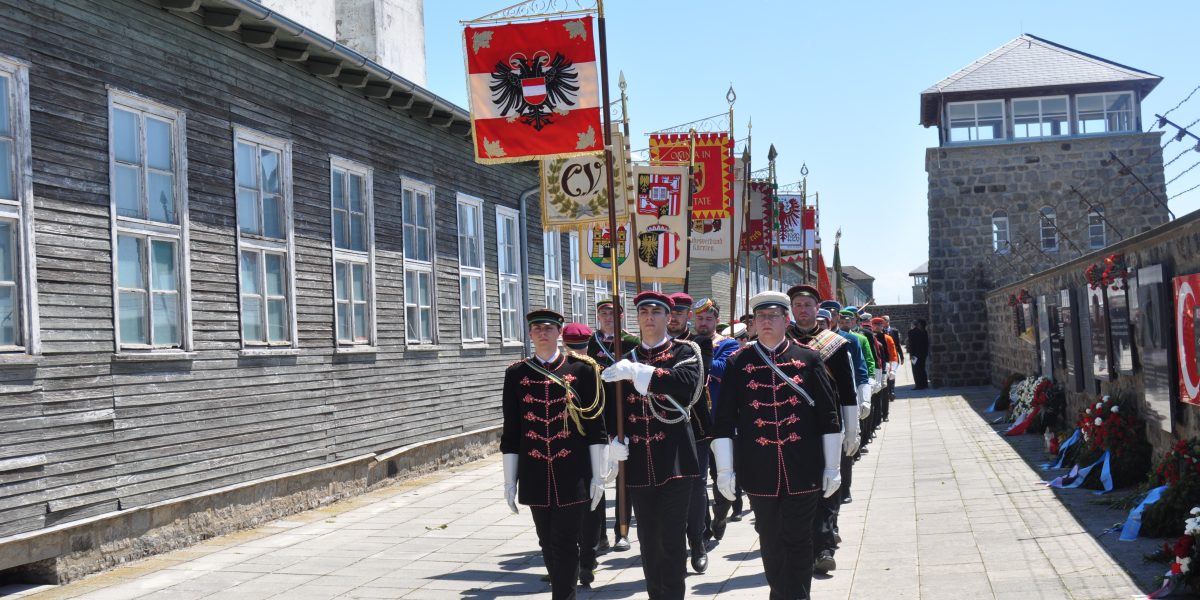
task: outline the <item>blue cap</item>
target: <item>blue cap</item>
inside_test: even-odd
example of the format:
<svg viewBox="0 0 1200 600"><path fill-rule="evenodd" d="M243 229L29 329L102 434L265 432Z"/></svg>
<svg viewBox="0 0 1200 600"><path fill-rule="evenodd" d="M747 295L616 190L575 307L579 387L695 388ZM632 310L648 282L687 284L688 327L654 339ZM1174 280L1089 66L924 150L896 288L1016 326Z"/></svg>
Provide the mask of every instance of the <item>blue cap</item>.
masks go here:
<svg viewBox="0 0 1200 600"><path fill-rule="evenodd" d="M828 310L832 313L840 312L842 308L840 303L834 300L827 300L819 303L819 308Z"/></svg>
<svg viewBox="0 0 1200 600"><path fill-rule="evenodd" d="M821 309L817 310L816 317L818 319L825 319L828 323L832 318L832 313L827 309Z"/></svg>

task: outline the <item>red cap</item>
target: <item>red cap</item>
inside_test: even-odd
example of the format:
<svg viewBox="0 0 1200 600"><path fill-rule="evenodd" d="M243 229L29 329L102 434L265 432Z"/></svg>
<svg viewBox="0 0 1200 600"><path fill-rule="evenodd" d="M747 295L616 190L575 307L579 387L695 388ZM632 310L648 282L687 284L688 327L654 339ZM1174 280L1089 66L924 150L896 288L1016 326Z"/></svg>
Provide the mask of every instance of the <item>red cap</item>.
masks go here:
<svg viewBox="0 0 1200 600"><path fill-rule="evenodd" d="M585 324L576 322L572 322L565 325L562 330L562 337L565 344L572 345L579 345L587 343L592 334L592 330Z"/></svg>
<svg viewBox="0 0 1200 600"><path fill-rule="evenodd" d="M883 318L879 317L874 317L869 321L873 325L882 325L886 324L885 320Z"/></svg>
<svg viewBox="0 0 1200 600"><path fill-rule="evenodd" d="M674 308L674 303L671 297L659 292L647 290L636 295L634 300L635 306L639 307L645 304L657 304L662 306L669 311Z"/></svg>
<svg viewBox="0 0 1200 600"><path fill-rule="evenodd" d="M669 296L673 303L675 308L680 309L690 309L694 303L693 298L688 294L684 292L676 292Z"/></svg>

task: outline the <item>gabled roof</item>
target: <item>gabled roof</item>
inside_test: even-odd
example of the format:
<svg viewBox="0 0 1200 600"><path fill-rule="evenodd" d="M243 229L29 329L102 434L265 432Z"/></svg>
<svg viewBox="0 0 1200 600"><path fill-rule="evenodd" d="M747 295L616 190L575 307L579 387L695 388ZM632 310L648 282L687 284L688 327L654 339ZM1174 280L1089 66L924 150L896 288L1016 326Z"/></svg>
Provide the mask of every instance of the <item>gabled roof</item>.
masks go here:
<svg viewBox="0 0 1200 600"><path fill-rule="evenodd" d="M928 261L926 261L908 273L909 276L928 275Z"/></svg>
<svg viewBox="0 0 1200 600"><path fill-rule="evenodd" d="M1086 53L1028 34L1023 34L939 82L922 92L922 125L929 126L938 123L938 97L942 95L989 91L1053 88L1110 83L1128 83L1143 90L1143 96L1151 91L1161 80L1159 76Z"/></svg>
<svg viewBox="0 0 1200 600"><path fill-rule="evenodd" d="M874 278L863 271L853 266L843 266L842 269L843 276L855 281L860 281L864 282L869 281L874 281Z"/></svg>

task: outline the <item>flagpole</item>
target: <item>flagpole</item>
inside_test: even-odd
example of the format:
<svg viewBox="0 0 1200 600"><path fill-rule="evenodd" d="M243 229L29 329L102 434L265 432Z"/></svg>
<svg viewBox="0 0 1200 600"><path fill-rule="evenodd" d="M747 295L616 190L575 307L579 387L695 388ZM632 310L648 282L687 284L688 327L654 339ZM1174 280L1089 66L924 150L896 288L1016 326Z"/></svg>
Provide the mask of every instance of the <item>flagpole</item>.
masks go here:
<svg viewBox="0 0 1200 600"><path fill-rule="evenodd" d="M771 201L768 219L769 219L771 243L767 248L768 280L768 287L774 287L774 275L776 266L771 256L772 250L778 251L779 237L776 228L776 219L775 214L778 209L778 202L776 182L776 168L775 161L777 153L772 143L768 155L769 166L768 173ZM778 270L782 270L780 265Z"/></svg>
<svg viewBox="0 0 1200 600"><path fill-rule="evenodd" d="M743 156L744 185L743 190L743 223L742 236L748 236L750 205L750 192L752 168L752 119L749 119L747 128L748 132L747 143ZM742 314L749 314L750 286L750 265L752 252L748 249L744 249L739 238L739 256L744 253L746 261L746 266L744 280L746 298ZM739 268L741 261L739 257Z"/></svg>
<svg viewBox="0 0 1200 600"><path fill-rule="evenodd" d="M693 218L692 212L693 196L696 188L695 183L695 168L696 160L695 156L696 138L697 131L692 127L689 131L689 141L690 145L689 156L689 190L687 203L683 207L686 213L686 240L685 275L683 285L683 293L688 293L690 279L691 259L691 249Z"/></svg>
<svg viewBox="0 0 1200 600"><path fill-rule="evenodd" d="M628 143L630 136L629 120L627 110L627 100L626 91L627 85L622 71L619 75L619 88L621 91L621 103L623 130L625 142ZM640 260L635 256L634 264L635 282L635 289L638 294L643 290L640 266ZM630 214L630 228L633 233L638 232L637 223L637 207L636 202L632 211L627 210ZM622 201L629 202L626 197L622 195ZM630 154L626 152L627 157ZM625 176L629 176L628 172Z"/></svg>
<svg viewBox="0 0 1200 600"><path fill-rule="evenodd" d="M624 319L624 304L622 300L619 267L618 233L615 200L615 191L613 165L611 118L608 79L608 62L606 42L606 33L603 0L597 0L598 32L601 67L600 71L602 99L604 109L604 130L608 201L610 254L612 273L612 298L614 306L614 356L619 357L623 356L621 323ZM629 523L624 519L626 498L624 461L619 461L617 483L617 513L618 531L622 537L627 537ZM619 399L623 396L622 383L619 379L615 383L616 439L624 440L624 427L623 404Z"/></svg>
<svg viewBox="0 0 1200 600"><path fill-rule="evenodd" d="M727 233L730 239L731 294L728 306L729 313L734 313L738 274L737 269L736 249L740 243L736 235L737 230L735 220L734 207L738 199L733 197L733 191L731 188L731 202L729 208L729 229ZM736 138L734 134L734 104L736 100L736 95L731 84L726 97L729 104L729 134L731 142L730 157L730 165L731 179L735 187L737 177L736 170Z"/></svg>

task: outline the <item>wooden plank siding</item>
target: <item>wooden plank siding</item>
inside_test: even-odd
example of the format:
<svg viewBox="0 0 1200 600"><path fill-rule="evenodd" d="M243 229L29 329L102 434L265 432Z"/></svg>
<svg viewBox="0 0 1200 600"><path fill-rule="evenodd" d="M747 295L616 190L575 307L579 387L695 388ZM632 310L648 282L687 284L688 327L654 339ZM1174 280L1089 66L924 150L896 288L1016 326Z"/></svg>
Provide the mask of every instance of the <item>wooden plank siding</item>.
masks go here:
<svg viewBox="0 0 1200 600"><path fill-rule="evenodd" d="M147 2L136 0L0 0L0 54L29 64L37 282L42 354L37 365L0 368L0 460L44 456L44 463L0 472L0 537L83 518L499 424L499 395L504 367L521 357L524 348L501 346L495 217L496 205L517 209L521 193L538 183L530 165L483 166L473 163L470 141L370 101ZM108 86L182 110L186 117L193 359L174 362L115 362L108 171ZM232 128L237 125L291 141L298 354L279 357L241 357ZM377 353L335 354L331 247L330 154L373 168ZM437 346L419 350L406 348L401 189L407 179L434 186ZM462 348L460 330L456 193L484 199L485 281L488 348ZM540 214L531 200L528 223L531 306L542 296Z"/></svg>

